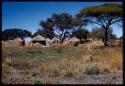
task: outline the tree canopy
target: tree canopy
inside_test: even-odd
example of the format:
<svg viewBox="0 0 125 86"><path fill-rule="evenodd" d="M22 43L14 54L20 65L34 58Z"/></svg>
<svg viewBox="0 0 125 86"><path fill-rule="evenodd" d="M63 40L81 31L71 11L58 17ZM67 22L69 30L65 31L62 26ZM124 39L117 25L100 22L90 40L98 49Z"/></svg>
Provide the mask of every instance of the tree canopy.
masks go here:
<svg viewBox="0 0 125 86"><path fill-rule="evenodd" d="M30 31L21 29L18 29L14 28L16 29L7 29L3 31L2 32L2 40L12 40L18 37L23 39L25 37L31 37L31 35L32 35Z"/></svg>

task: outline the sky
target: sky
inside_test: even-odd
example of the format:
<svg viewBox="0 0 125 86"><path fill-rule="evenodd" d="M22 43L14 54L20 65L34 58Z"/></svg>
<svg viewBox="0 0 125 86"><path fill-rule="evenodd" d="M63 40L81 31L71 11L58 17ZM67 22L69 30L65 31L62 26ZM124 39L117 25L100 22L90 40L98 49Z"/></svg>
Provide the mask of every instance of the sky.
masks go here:
<svg viewBox="0 0 125 86"><path fill-rule="evenodd" d="M79 11L83 8L90 6L93 6L100 5L108 2L2 2L2 30L13 28L25 29L31 31L32 33L32 34L37 31L37 28L38 30L40 28L39 24L41 20L46 20L49 16L50 18L52 14L57 13L61 13L66 12L73 16L75 16L75 14L79 13ZM122 27L116 26L118 25L113 25L112 27L113 29L113 33L117 35L117 37L120 37L122 35L122 31L123 33ZM95 27L97 26L95 25L88 25L86 28L90 31Z"/></svg>

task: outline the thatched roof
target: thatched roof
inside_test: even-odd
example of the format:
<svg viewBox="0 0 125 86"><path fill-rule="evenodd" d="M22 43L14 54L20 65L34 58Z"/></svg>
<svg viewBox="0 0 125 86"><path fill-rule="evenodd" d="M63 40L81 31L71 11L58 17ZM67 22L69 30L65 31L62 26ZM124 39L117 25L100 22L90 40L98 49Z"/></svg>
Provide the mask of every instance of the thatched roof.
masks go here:
<svg viewBox="0 0 125 86"><path fill-rule="evenodd" d="M46 41L46 39L40 35L39 35L35 37L30 41Z"/></svg>
<svg viewBox="0 0 125 86"><path fill-rule="evenodd" d="M75 37L73 37L69 39L69 41L74 42L79 41L79 39Z"/></svg>
<svg viewBox="0 0 125 86"><path fill-rule="evenodd" d="M16 38L16 39L13 40L16 41L22 42L23 40L20 38Z"/></svg>
<svg viewBox="0 0 125 86"><path fill-rule="evenodd" d="M58 41L60 40L56 37L55 37L50 41L54 42L52 41Z"/></svg>

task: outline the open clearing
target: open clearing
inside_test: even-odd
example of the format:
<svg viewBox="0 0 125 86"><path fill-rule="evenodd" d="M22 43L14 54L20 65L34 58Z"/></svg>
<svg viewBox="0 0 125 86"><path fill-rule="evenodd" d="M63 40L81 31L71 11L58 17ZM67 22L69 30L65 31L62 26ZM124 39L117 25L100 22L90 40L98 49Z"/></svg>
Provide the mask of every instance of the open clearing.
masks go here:
<svg viewBox="0 0 125 86"><path fill-rule="evenodd" d="M82 45L77 46L79 47L63 46L59 47L41 48L33 48L17 47L7 48L3 47L2 50L3 50L2 55L2 82L8 84L57 84L122 84L123 77L122 76L122 48L120 47L113 47L103 48L95 47L97 48L92 48L92 52L90 54L90 51ZM88 58L90 57L94 58L91 60Z"/></svg>

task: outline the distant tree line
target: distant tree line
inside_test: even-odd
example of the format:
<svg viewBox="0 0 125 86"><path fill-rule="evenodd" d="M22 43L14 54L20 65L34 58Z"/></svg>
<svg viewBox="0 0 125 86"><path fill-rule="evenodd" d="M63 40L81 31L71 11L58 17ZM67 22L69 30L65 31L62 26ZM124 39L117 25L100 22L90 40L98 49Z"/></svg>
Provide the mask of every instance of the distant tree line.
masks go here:
<svg viewBox="0 0 125 86"><path fill-rule="evenodd" d="M123 13L122 8L122 4L112 3L110 4L103 4L103 5L87 7L80 10L81 11L74 16L76 17L73 17L69 14L68 13L52 14L52 16L45 21L41 20L42 21L38 24L42 27L36 31L32 36L31 33L31 32L26 30L16 29L7 29L3 31L3 35L2 36L3 40L7 40L16 38L17 37L23 38L27 36L33 37L37 35L41 35L45 37L46 38L50 38L51 40L54 36L55 37L59 38L61 44L62 43L63 43L66 38L69 38L75 36L81 40L84 39L91 38L95 38L102 39L104 42L105 46L108 46L107 42L109 38L114 39L116 39L116 35L114 33L113 35L113 30L111 27L111 25L118 23L121 27L122 23L122 15ZM84 27L90 24L95 24L101 27L97 28L95 28L90 32Z"/></svg>
<svg viewBox="0 0 125 86"><path fill-rule="evenodd" d="M22 39L26 37L31 37L32 35L30 31L22 29L18 29L14 28L15 29L6 29L3 31L2 32L2 40L12 40L18 37Z"/></svg>

